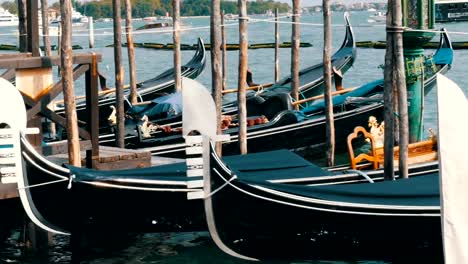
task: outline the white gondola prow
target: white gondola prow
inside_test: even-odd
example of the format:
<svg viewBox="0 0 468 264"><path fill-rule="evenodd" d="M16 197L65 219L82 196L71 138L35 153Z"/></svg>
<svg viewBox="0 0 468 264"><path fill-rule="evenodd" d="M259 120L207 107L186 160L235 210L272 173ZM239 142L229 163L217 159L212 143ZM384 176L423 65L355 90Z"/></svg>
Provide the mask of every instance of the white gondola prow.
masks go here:
<svg viewBox="0 0 468 264"><path fill-rule="evenodd" d="M0 115L0 175L0 184L14 183L18 183L18 177L22 177L21 153L20 146L20 131L24 131L26 128L27 118L26 111L22 97L18 90L11 83L0 77L0 84L2 95L0 98L0 105L2 106L3 110Z"/></svg>
<svg viewBox="0 0 468 264"><path fill-rule="evenodd" d="M229 140L229 135L217 135L216 112L216 106L208 89L198 82L188 78L182 77L183 124L183 133L186 144L186 151L187 157L186 161L187 167L187 176L195 179L188 181L187 187L194 190L188 193L188 199L200 199L205 197L203 190L203 179L198 179L209 173L210 166L210 142L223 141ZM191 132L197 132L201 135L192 135Z"/></svg>
<svg viewBox="0 0 468 264"><path fill-rule="evenodd" d="M468 179L465 175L468 170L468 159L465 152L468 148L468 142L466 139L466 130L468 127L464 121L460 121L468 112L468 100L458 85L443 75L437 75L437 82L438 114L438 127L439 131L438 144L440 179L441 211L443 238L445 262L449 264L456 263L468 263L468 251L466 250L468 246L468 207L467 198Z"/></svg>
<svg viewBox="0 0 468 264"><path fill-rule="evenodd" d="M36 128L26 129L27 119L27 115L25 105L21 94L14 85L0 77L0 88L2 95L0 98L0 107L2 108L0 112L0 134L2 138L0 145L4 146L5 150L12 159L3 161L8 164L0 164L0 172L2 173L1 184L6 182L17 183L19 195L24 209L29 218L38 226L46 231L61 234L68 234L59 230L50 228L42 223L36 216L34 212L34 207L30 202L26 189L24 177L25 173L21 147L21 134L32 134L39 133L39 129Z"/></svg>
<svg viewBox="0 0 468 264"><path fill-rule="evenodd" d="M12 128L4 128L0 129L0 183L3 184L14 183L18 183L20 177L23 177L23 168L21 150L20 133L29 134L38 134L40 130L36 128L26 129L20 131L17 127L13 126Z"/></svg>

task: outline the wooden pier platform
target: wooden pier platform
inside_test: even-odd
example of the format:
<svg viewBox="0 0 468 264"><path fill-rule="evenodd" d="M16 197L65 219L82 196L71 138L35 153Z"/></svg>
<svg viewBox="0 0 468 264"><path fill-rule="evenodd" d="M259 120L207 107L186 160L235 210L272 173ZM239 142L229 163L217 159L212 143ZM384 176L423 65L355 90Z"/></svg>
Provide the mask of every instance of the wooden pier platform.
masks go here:
<svg viewBox="0 0 468 264"><path fill-rule="evenodd" d="M151 152L143 149L141 150L127 149L105 146L99 146L99 164L97 164L96 169L103 170L128 169L162 165L180 162L184 162L184 159L180 159L155 156L151 156ZM60 144L61 146L50 148L41 147L47 159L59 165L68 163L68 155L64 146ZM82 150L81 154L82 160L82 166L86 166L86 150L90 148L90 145L86 142L82 142Z"/></svg>
<svg viewBox="0 0 468 264"><path fill-rule="evenodd" d="M151 166L151 153L147 151L143 151L104 146L99 146L99 158L96 164L96 169L103 170L125 169L140 168L147 167ZM57 154L46 156L47 159L55 163L60 165L68 162L68 153L61 153ZM82 166L86 166L86 152L82 150L81 156L83 157L81 162Z"/></svg>

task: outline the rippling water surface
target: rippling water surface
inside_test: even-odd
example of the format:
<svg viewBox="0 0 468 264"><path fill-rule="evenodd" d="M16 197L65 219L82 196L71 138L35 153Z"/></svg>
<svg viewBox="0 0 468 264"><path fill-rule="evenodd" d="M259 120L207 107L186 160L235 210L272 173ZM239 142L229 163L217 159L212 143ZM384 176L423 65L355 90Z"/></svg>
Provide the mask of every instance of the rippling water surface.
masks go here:
<svg viewBox="0 0 468 264"><path fill-rule="evenodd" d="M220 252L211 241L207 233L192 233L146 234L119 236L114 234L98 235L89 239L90 247L84 251L71 253L70 238L62 236L53 236L51 246L45 256L29 255L25 254L22 236L22 224L24 220L19 203L0 201L0 263L175 263L244 263ZM348 87L356 86L383 77L382 70L378 67L384 63L384 50L368 49L358 49L358 56L353 67L345 74L344 85ZM300 49L300 62L301 68L318 63L322 60L323 35L321 26L322 18L321 14L303 15L300 21L308 24L301 26L301 41L313 43L313 47ZM172 53L165 50L135 49L137 64L137 77L140 81L153 77L172 66ZM102 62L99 66L101 71L106 74L112 86L114 69L113 64L113 49L104 47L113 42L112 23L95 23L96 33L94 51L103 54ZM272 82L274 73L274 49L269 49L249 50L249 66L254 74L254 81L258 83ZM357 41L375 40L385 40L385 28L381 25L372 25L367 22L368 12L352 12L351 19ZM186 18L182 21L193 29L182 33L181 43L194 44L199 36L209 43L209 18ZM447 75L461 86L464 91L468 94L468 81L466 77L468 50L456 50L453 66ZM249 43L274 42L274 24L266 22L249 23ZM436 127L435 89L425 97L425 130ZM344 36L343 13L333 13L333 49L338 49ZM164 43L173 42L171 33L135 34L135 42L153 42ZM228 51L228 85L233 88L237 82L237 51ZM281 76L290 75L290 49L280 49L280 68ZM17 44L13 28L0 28L0 44ZM436 24L437 28L445 27L451 32L461 32L468 27L467 21L449 24ZM198 79L209 88L211 82L210 61L208 57L207 68ZM73 43L86 47L88 42L86 32L75 32ZM228 26L227 31L228 43L238 43L237 26ZM281 24L281 41L290 41L290 24ZM299 263L385 263L377 260L375 261L344 262L312 261ZM468 41L468 36L459 34L451 34L452 41ZM182 62L188 61L193 56L193 51L182 51ZM77 94L83 94L83 79L76 83ZM126 49L123 48L124 65L127 70ZM144 23L135 21L135 28ZM78 50L75 52L87 52L90 50ZM56 37L52 37L52 42L56 43ZM428 54L435 50L427 50Z"/></svg>

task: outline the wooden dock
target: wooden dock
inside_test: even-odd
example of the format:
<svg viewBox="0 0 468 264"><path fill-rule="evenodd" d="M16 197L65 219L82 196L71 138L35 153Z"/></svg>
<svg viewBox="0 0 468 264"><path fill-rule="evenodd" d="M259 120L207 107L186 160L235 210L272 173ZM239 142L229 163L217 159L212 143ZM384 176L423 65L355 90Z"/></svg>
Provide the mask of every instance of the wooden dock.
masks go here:
<svg viewBox="0 0 468 264"><path fill-rule="evenodd" d="M156 166L184 161L184 159L178 159L155 156L151 156L151 152L144 149L139 150L129 149L125 149L107 146L99 146L99 155L98 162L95 162L95 169L102 170L128 169L137 168L142 168L152 166ZM55 164L60 165L68 163L68 154L62 141L57 143L53 143L46 147L42 146L42 151L46 158ZM81 163L84 168L86 165L85 152L91 148L89 141L82 141L81 144L82 158Z"/></svg>
<svg viewBox="0 0 468 264"><path fill-rule="evenodd" d="M151 166L151 152L143 151L104 146L99 146L99 155L98 162L96 162L96 169L101 170L127 169L148 167ZM59 165L61 165L68 162L68 153L61 153L48 156L47 155L47 159ZM86 166L86 159L84 158L81 161L82 167ZM82 150L82 157L86 156L86 150Z"/></svg>

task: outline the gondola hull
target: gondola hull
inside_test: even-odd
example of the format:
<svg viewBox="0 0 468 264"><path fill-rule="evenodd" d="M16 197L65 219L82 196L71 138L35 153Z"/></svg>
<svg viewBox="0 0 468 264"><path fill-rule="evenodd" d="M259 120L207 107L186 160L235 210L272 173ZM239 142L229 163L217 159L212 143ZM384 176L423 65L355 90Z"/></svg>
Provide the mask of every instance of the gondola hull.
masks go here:
<svg viewBox="0 0 468 264"><path fill-rule="evenodd" d="M191 200L198 197L208 198L218 194L212 193L200 197L201 187L200 160L205 160L206 151L200 152L200 147L187 135L187 151L192 156L186 163L128 170L100 171L73 167L65 168L54 164L39 155L23 136L17 139L11 134L16 155L15 168L24 168L17 170L18 189L25 211L34 223L48 231L64 234L96 229L123 232L133 231L138 232L203 230L206 226L203 216L203 200ZM255 180L264 183L274 182L297 186L304 180L303 184L336 184L358 182L363 179L358 173L334 174L328 172L285 150L266 153L252 154L225 158L232 168L242 172L244 180ZM216 136L214 124L200 122L207 118L214 119L214 104L206 88L201 85L193 85L194 91L185 90L185 98L201 97L198 93L204 93L207 102L201 112L197 112L198 104L186 102L185 111L197 114L183 120L187 134L193 129L202 133L209 131ZM368 174L373 178L382 178L382 171ZM16 88L8 83L10 90L16 92L18 99L23 100ZM206 144L201 146L202 151L206 149ZM24 120L27 114L23 108ZM206 115L206 109L210 109L210 113ZM189 124L190 120L197 125ZM23 102L15 104L21 106Z"/></svg>
<svg viewBox="0 0 468 264"><path fill-rule="evenodd" d="M355 185L325 186L312 187L270 184L252 180L244 180L241 172L226 170L224 166L219 164L219 158L212 158L210 163L211 171L208 193L216 190L216 194L205 200L207 220L213 238L221 249L234 256L264 260L273 259L303 260L307 259L350 260L374 259L383 260L395 260L397 256L408 258L416 256L420 259L429 255L432 260L442 258L442 254L438 184L438 173L421 176L407 180L398 180L396 185L391 185L396 182L365 183ZM397 255L393 249L397 244L399 249ZM414 203L405 203L409 200Z"/></svg>

